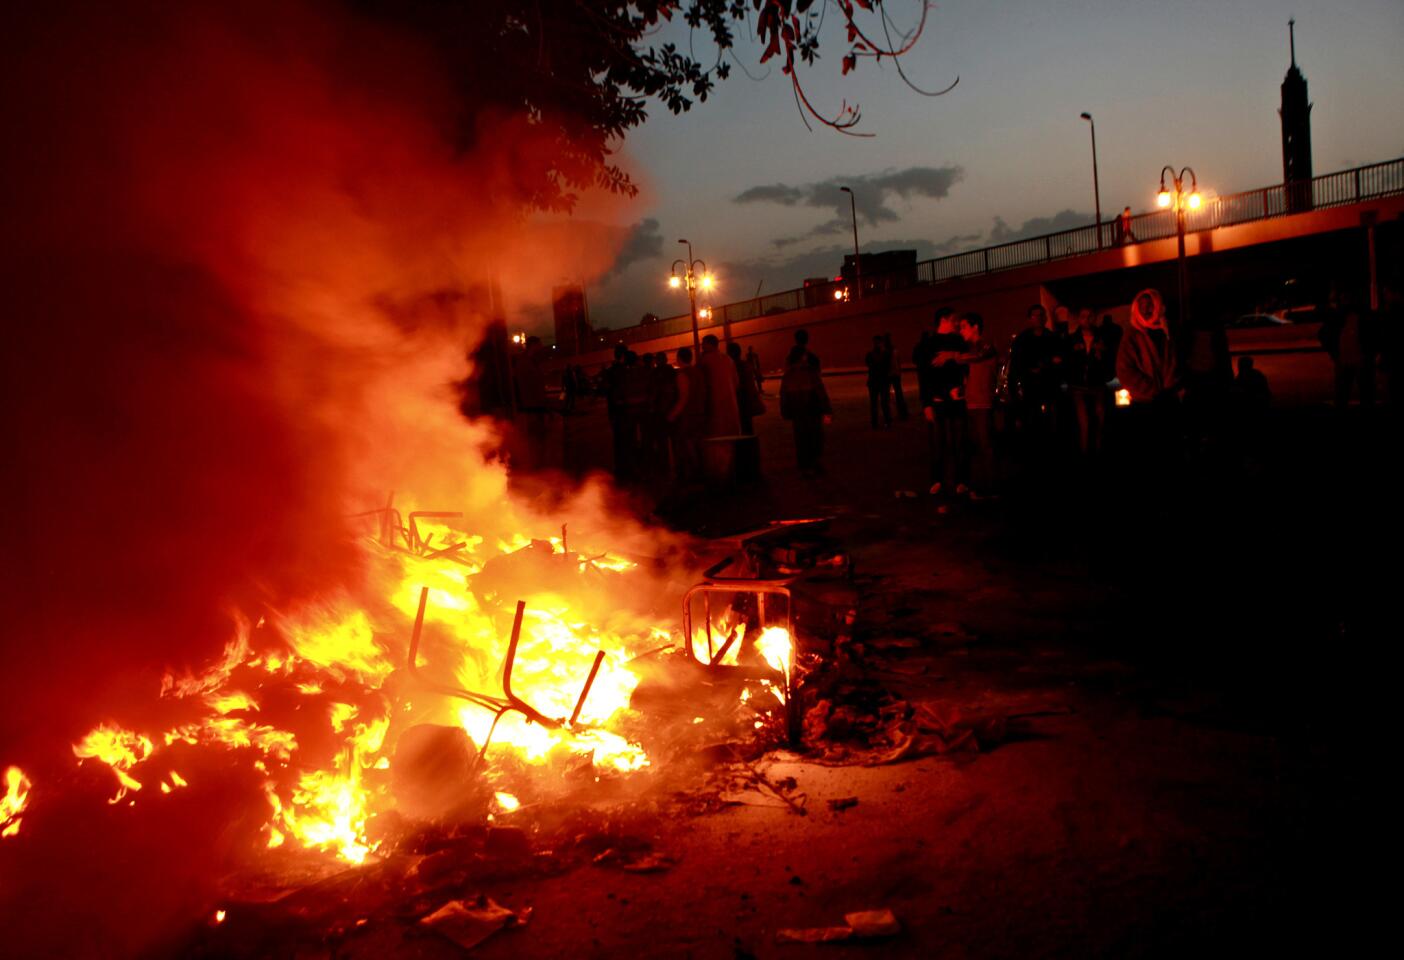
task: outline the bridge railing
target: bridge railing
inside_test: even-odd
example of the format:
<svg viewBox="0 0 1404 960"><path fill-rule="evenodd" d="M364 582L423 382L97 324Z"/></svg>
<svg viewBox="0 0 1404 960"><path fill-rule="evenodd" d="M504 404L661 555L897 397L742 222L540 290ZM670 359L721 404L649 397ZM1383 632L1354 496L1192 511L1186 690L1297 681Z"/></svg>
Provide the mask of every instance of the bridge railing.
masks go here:
<svg viewBox="0 0 1404 960"><path fill-rule="evenodd" d="M1177 231L1176 216L1173 210L1157 210L1132 216L1129 234L1113 219L1099 225L1094 224L918 262L913 280L918 285L929 285L1094 253L1102 249L1175 237ZM1338 206L1404 193L1404 157L1315 177L1309 182L1283 184L1206 199L1200 209L1187 213L1186 232L1196 232L1283 216L1288 214ZM710 318L698 320L700 329L825 304L826 287L794 289L713 308ZM691 331L691 316L687 314L644 325L600 332L605 343L628 343ZM864 289L876 291L911 285L910 267L907 276L886 275L864 276Z"/></svg>

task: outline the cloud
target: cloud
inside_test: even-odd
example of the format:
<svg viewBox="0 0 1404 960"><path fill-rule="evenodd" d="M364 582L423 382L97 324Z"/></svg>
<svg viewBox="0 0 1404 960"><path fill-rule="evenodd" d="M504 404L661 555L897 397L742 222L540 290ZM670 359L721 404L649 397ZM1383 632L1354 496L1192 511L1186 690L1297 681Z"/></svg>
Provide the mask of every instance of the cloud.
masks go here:
<svg viewBox="0 0 1404 960"><path fill-rule="evenodd" d="M634 264L648 260L661 258L662 254L663 237L659 231L660 224L655 218L646 218L630 227L612 267L609 272L609 276L618 276Z"/></svg>
<svg viewBox="0 0 1404 960"><path fill-rule="evenodd" d="M832 244L787 256L779 256L746 262L720 264L720 274L728 279L728 287L737 291L735 296L727 295L726 300L739 300L751 296L761 283L761 296L801 287L806 279L832 278L838 274L845 256L851 255L852 248L844 244ZM864 247L865 253L876 253L894 250L915 250L918 262L943 255L957 244L964 244L968 237L957 237L938 245L926 240L900 240L877 242Z"/></svg>
<svg viewBox="0 0 1404 960"><path fill-rule="evenodd" d="M908 200L919 198L939 200L947 196L953 186L963 178L964 170L956 164L939 167L914 167L871 174L833 177L820 181L797 185L778 183L750 187L733 198L737 204L770 203L793 207L800 206L833 211L833 216L800 236L780 238L772 242L778 248L783 248L810 238L841 234L850 228L853 213L868 226L898 222L901 216L890 204L893 198ZM853 191L852 199L841 189L845 185Z"/></svg>
<svg viewBox="0 0 1404 960"><path fill-rule="evenodd" d="M734 202L740 203L761 202L774 202L789 206L795 205L806 195L802 188L777 183L770 185L762 185L749 188L734 198Z"/></svg>
<svg viewBox="0 0 1404 960"><path fill-rule="evenodd" d="M1093 214L1076 212L1070 209L1065 209L1050 217L1037 217L1026 220L1018 228L1011 228L1002 217L995 216L987 241L990 246L1090 225L1096 220Z"/></svg>

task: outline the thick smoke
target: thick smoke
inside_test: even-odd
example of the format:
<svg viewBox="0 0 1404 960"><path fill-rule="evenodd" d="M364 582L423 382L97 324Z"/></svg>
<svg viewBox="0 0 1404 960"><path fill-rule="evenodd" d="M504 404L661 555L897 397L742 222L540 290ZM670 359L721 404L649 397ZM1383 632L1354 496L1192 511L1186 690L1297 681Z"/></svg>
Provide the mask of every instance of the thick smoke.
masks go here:
<svg viewBox="0 0 1404 960"><path fill-rule="evenodd" d="M355 583L360 574L345 515L378 505L389 490L420 506L481 511L504 529L529 508L506 505L506 473L483 458L491 433L458 417L451 384L466 373L464 355L485 322L475 290L495 279L509 305L545 292L544 262L584 277L607 270L615 252L596 238L555 224L548 232L522 217L517 170L552 155L523 118L479 115L472 136L463 136L464 107L419 46L321 6L252 2L217 11L204 4L44 4L10 15L0 85L5 120L3 261L5 477L3 601L6 637L0 675L0 766L18 762L34 775L36 811L74 776L69 743L119 708L131 719L167 669L195 668L217 654L229 636L232 610L274 609ZM129 897L152 895L139 880L182 864L173 877L198 876L227 838L130 856L133 878L79 870L69 878L76 898L84 882L117 880L129 890L103 906L52 906L38 924L66 917L94 938L80 949L117 956L146 945L165 920L159 895L139 911ZM0 906L25 885L31 907L49 885L15 867L0 884Z"/></svg>

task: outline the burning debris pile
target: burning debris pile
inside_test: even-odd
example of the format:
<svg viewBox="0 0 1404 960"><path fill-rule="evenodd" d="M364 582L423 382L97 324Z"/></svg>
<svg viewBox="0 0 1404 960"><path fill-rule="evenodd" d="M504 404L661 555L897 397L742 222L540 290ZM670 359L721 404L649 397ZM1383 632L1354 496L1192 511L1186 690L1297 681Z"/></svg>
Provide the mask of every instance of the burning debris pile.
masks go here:
<svg viewBox="0 0 1404 960"><path fill-rule="evenodd" d="M717 547L733 550L682 596L682 628L666 616L680 602L668 570L655 559L569 550L566 527L557 538L490 543L454 527L458 514L413 512L402 516L392 503L362 516L369 591L238 624L220 659L199 674L165 676L144 726L104 721L71 746L77 762L105 766L111 778L110 804L160 803L163 797L189 788L215 753L256 776L266 805L259 831L263 847L324 852L352 865L414 842L418 824L474 824L568 793L577 786L648 771L654 755L694 754L704 739L732 745L741 736L762 744L796 736L800 682L819 654L795 649L797 617L816 615L803 585L816 570L847 572L842 552L796 559L796 551L813 542L823 524L783 525ZM24 774L11 770L5 810L6 834L18 832L29 786ZM791 567L776 570L776 550Z"/></svg>

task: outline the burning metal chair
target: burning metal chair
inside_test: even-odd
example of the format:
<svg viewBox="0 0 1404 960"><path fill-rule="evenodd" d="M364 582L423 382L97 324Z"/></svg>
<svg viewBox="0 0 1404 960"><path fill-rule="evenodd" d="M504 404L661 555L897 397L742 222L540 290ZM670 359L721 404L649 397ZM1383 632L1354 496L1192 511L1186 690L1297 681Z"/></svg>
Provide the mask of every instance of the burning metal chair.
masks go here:
<svg viewBox="0 0 1404 960"><path fill-rule="evenodd" d="M434 681L420 674L417 659L428 597L428 587L422 587L407 658L407 670L421 688L443 695L461 699L495 713L487 735L478 750L477 763L482 762L497 726L503 716L510 711L519 712L530 721L551 729L572 729L576 727L579 717L605 656L604 650L598 650L569 720L547 717L516 695L511 688L512 673L520 638L525 606L525 601L517 601L512 630L503 664L503 697L497 697Z"/></svg>
<svg viewBox="0 0 1404 960"><path fill-rule="evenodd" d="M830 518L813 518L780 522L718 543L731 545L731 552L706 570L701 581L684 594L682 615L685 650L689 661L706 670L728 672L743 679L768 679L769 675L779 674L786 715L787 738L793 745L800 742L802 730L802 707L795 693L798 644L795 611L805 583L816 570L838 570L847 575L852 565L847 553L822 537ZM782 626L789 638L790 650L782 668L759 673L745 665L723 663L740 636L742 642L753 633L760 637L773 626ZM741 609L742 622L731 626L718 646L714 639L713 597L729 597L728 610ZM702 598L706 655L702 656L694 627L694 600ZM783 618L774 618L775 606L783 607Z"/></svg>

